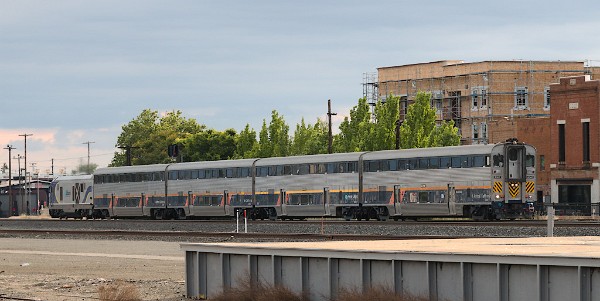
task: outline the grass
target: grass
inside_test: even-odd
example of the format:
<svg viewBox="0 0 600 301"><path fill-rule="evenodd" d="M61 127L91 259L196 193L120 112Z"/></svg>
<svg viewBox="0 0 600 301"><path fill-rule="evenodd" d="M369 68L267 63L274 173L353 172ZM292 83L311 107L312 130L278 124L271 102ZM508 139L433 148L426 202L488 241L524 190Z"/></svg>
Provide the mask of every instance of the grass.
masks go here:
<svg viewBox="0 0 600 301"><path fill-rule="evenodd" d="M134 285L126 282L122 280L117 280L116 282L106 285L98 287L98 293L100 301L142 301L138 288Z"/></svg>
<svg viewBox="0 0 600 301"><path fill-rule="evenodd" d="M254 283L244 280L238 287L228 289L216 296L208 300L213 301L269 301L273 300L284 301L311 301L308 292L300 293L295 293L285 287L279 286L266 285L262 283ZM383 287L375 287L364 292L358 289L341 290L335 298L330 299L330 301L362 301L366 300L373 301L425 301L428 299L409 296L402 296L395 294L393 290Z"/></svg>

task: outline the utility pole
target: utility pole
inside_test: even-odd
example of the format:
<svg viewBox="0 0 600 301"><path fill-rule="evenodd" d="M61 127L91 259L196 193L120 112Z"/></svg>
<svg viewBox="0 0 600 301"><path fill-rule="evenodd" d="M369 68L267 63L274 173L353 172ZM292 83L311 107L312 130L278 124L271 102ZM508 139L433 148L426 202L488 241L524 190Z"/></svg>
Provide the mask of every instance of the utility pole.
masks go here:
<svg viewBox="0 0 600 301"><path fill-rule="evenodd" d="M87 174L91 174L90 167L90 144L96 143L94 142L88 141L81 144L87 144Z"/></svg>
<svg viewBox="0 0 600 301"><path fill-rule="evenodd" d="M17 154L17 157L13 159L17 159L18 161L18 185L21 185L21 171L22 171L20 162L22 157L20 154ZM13 204L13 208L17 208L13 211L18 214L18 209L19 207L15 201ZM23 201L23 193L21 193L21 207L22 209Z"/></svg>
<svg viewBox="0 0 600 301"><path fill-rule="evenodd" d="M52 158L51 161L51 175L54 176L54 158Z"/></svg>
<svg viewBox="0 0 600 301"><path fill-rule="evenodd" d="M8 200L9 200L8 208L9 212L8 211L8 216L12 215L13 202L12 193L12 166L11 162L12 162L11 152L14 148L15 149L12 145L8 145L3 149L7 149L9 153L9 185L8 192L9 196Z"/></svg>
<svg viewBox="0 0 600 301"><path fill-rule="evenodd" d="M25 181L24 188L27 189L27 137L34 135L25 133L23 134L17 135L24 137L24 159L25 177ZM29 193L28 189L26 192L27 194L27 202L29 202Z"/></svg>
<svg viewBox="0 0 600 301"><path fill-rule="evenodd" d="M34 162L31 163L30 163L32 167L30 183L30 187L33 179L33 175L37 174L35 169L36 163ZM30 212L30 202L29 193L31 189L28 189L27 194L27 213L29 216ZM37 200L36 204L39 203L39 189L37 195ZM36 187L38 183L36 183ZM38 181L39 183L39 178Z"/></svg>
<svg viewBox="0 0 600 301"><path fill-rule="evenodd" d="M331 110L331 101L332 100L328 99L328 114L327 112L328 118L328 153L331 154L332 154L332 116L337 115L337 113L332 113Z"/></svg>

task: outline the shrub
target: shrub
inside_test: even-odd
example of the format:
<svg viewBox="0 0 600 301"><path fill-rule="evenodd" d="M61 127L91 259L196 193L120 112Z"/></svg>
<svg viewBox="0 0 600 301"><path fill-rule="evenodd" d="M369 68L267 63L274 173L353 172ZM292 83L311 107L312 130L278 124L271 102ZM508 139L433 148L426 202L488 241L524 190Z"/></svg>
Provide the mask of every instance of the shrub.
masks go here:
<svg viewBox="0 0 600 301"><path fill-rule="evenodd" d="M116 282L106 285L98 287L98 293L100 301L141 301L140 293L135 285L126 282L122 280L117 280Z"/></svg>

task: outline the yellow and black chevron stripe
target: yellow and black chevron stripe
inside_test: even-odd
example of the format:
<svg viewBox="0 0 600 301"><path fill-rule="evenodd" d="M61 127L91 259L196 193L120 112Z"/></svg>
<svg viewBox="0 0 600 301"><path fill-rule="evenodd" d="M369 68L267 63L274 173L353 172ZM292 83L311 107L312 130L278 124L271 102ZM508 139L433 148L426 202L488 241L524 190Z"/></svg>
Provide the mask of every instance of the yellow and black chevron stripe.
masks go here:
<svg viewBox="0 0 600 301"><path fill-rule="evenodd" d="M518 182L509 182L509 193L512 198L514 198L518 196L520 191L520 183Z"/></svg>
<svg viewBox="0 0 600 301"><path fill-rule="evenodd" d="M526 182L526 192L529 193L533 193L535 189L535 183L533 182Z"/></svg>
<svg viewBox="0 0 600 301"><path fill-rule="evenodd" d="M503 185L503 183L501 182L494 182L493 189L494 192L498 193L502 193Z"/></svg>

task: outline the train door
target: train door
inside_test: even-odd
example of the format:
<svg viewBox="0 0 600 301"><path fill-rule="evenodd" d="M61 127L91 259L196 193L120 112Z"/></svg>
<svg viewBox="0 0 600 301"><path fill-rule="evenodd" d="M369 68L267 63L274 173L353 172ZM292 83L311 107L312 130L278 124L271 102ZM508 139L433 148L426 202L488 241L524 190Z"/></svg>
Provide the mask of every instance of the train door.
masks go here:
<svg viewBox="0 0 600 301"><path fill-rule="evenodd" d="M455 188L453 184L448 184L447 196L446 198L448 202L448 206L449 214L452 215L456 215L456 207Z"/></svg>
<svg viewBox="0 0 600 301"><path fill-rule="evenodd" d="M329 203L330 203L329 192L329 187L325 187L323 190L323 198L324 212L326 216L331 216L331 209Z"/></svg>
<svg viewBox="0 0 600 301"><path fill-rule="evenodd" d="M287 216L289 212L287 207L288 205L287 199L286 192L284 189L280 189L281 207L281 215L283 216Z"/></svg>
<svg viewBox="0 0 600 301"><path fill-rule="evenodd" d="M394 211L396 212L390 212L390 215L402 215L400 206L401 204L401 196L400 185L394 185L393 195L394 201Z"/></svg>

